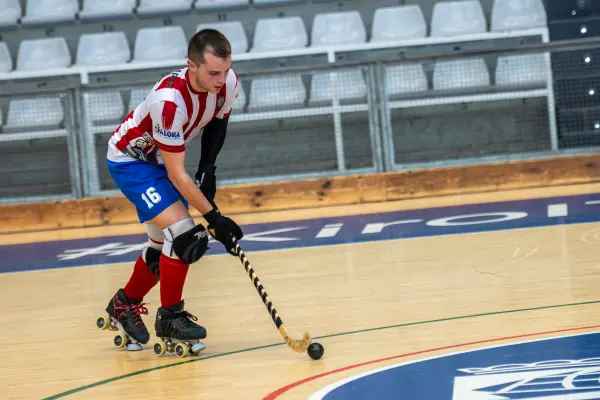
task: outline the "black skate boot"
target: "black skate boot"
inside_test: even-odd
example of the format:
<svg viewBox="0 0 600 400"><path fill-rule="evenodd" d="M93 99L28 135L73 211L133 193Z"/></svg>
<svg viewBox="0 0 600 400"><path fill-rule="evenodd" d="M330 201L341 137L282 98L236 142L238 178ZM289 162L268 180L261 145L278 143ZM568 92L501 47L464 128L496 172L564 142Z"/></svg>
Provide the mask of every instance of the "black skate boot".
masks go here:
<svg viewBox="0 0 600 400"><path fill-rule="evenodd" d="M198 339L206 339L207 333L205 328L193 322L198 320L196 317L184 310L184 302L183 300L178 304L168 308L160 307L157 312L156 320L155 324L156 334L161 340L154 345L154 352L158 355L163 355L167 352L171 353L175 352L178 357L184 357L190 354L195 355L205 349L205 345Z"/></svg>
<svg viewBox="0 0 600 400"><path fill-rule="evenodd" d="M141 344L147 343L150 337L149 333L141 317L142 314L147 315L148 311L141 301L135 301L127 298L120 288L109 302L106 310L108 317L100 317L97 321L97 327L102 330L108 329L113 331L120 330L122 333L114 337L114 343L116 347L121 348L127 346L128 350L133 351L142 350Z"/></svg>

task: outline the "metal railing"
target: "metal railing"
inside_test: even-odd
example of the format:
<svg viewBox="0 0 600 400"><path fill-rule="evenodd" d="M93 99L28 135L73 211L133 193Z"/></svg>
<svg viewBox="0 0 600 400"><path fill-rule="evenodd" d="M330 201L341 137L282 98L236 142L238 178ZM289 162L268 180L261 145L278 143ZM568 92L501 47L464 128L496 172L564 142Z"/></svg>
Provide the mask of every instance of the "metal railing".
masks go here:
<svg viewBox="0 0 600 400"><path fill-rule="evenodd" d="M420 168L442 165L462 165L549 156L575 152L561 148L556 114L551 51L565 51L570 45L549 44L547 28L454 37L342 46L334 49L311 48L282 52L241 54L233 58L233 67L244 87L244 99L234 108L226 144L219 158L219 185L271 181ZM0 151L3 143L56 133L68 138L68 160L72 183L69 191L48 195L15 192L1 197L0 203L118 194L106 170L105 156L107 139L121 120L142 97L130 99L137 89L148 90L158 79L185 64L182 60L165 61L45 71L43 75L26 72L16 72L0 75L0 105L14 99L16 95L33 97L60 92L64 99L65 119L59 130L40 130L32 134L0 132ZM496 83L499 56L539 53L545 61L543 73L523 83L501 86ZM473 77L483 73L480 62L469 64L463 62L474 58L484 60L488 81L481 84L445 84L439 79L442 62L462 60L462 76ZM200 140L188 146L187 169L193 174L199 155ZM406 78L411 65L419 65L424 74ZM532 125L531 132L515 128L524 118ZM438 125L421 130L417 125L423 121ZM473 125L461 133L463 119ZM399 69L400 73L388 73L388 67ZM453 130L458 142L445 133ZM451 79L457 71L446 72ZM421 87L414 83L420 79Z"/></svg>

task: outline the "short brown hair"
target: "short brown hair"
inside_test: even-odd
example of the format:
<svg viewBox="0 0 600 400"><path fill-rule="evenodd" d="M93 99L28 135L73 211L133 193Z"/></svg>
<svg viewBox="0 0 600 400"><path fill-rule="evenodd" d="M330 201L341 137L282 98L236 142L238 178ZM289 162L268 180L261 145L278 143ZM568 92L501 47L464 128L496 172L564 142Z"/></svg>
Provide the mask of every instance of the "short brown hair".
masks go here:
<svg viewBox="0 0 600 400"><path fill-rule="evenodd" d="M220 58L227 58L231 56L231 45L227 38L219 31L215 29L204 29L195 33L190 40L188 46L188 58L193 61L203 64L205 61L204 55L206 50L207 51Z"/></svg>

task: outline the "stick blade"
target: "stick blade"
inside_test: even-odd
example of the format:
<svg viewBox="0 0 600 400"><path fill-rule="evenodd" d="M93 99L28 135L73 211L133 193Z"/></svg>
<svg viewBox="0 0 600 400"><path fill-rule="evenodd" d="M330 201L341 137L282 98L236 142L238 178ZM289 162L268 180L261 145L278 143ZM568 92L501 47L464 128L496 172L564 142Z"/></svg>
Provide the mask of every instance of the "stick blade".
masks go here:
<svg viewBox="0 0 600 400"><path fill-rule="evenodd" d="M306 352L312 341L312 339L309 333L305 332L304 335L303 339L299 340L294 340L290 339L290 342L286 341L291 348L296 352L301 353Z"/></svg>

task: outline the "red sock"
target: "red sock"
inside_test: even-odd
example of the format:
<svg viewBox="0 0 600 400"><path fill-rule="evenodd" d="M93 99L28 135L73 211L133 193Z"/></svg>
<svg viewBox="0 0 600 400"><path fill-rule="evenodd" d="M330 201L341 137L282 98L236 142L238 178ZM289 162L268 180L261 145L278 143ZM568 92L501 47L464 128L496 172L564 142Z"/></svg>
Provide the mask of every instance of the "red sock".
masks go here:
<svg viewBox="0 0 600 400"><path fill-rule="evenodd" d="M127 297L131 299L140 300L155 286L158 280L156 276L148 269L141 253L135 264L133 272L127 284L124 288L124 292Z"/></svg>
<svg viewBox="0 0 600 400"><path fill-rule="evenodd" d="M184 264L180 259L168 257L161 253L159 264L160 266L160 280L161 282L160 291L162 307L166 308L178 304L182 299L183 289L189 266L188 264Z"/></svg>

